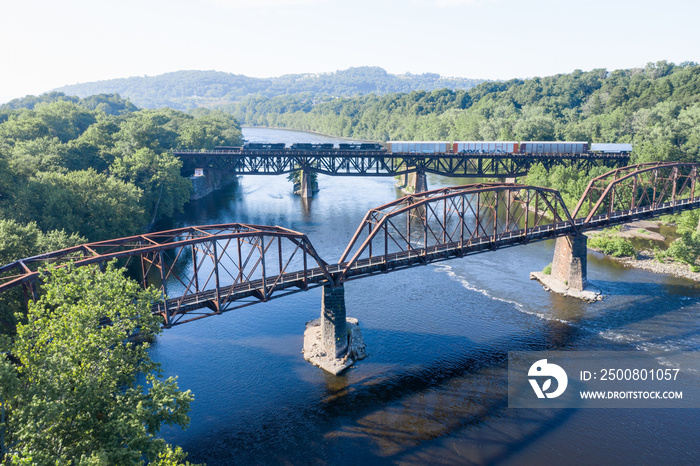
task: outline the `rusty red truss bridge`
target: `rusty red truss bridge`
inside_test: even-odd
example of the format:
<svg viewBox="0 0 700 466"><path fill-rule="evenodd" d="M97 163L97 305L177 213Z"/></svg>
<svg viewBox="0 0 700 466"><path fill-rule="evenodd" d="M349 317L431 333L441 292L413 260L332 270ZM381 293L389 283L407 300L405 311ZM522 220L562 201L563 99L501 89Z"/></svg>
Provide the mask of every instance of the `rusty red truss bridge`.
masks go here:
<svg viewBox="0 0 700 466"><path fill-rule="evenodd" d="M700 196L696 189L699 163L649 163L619 168L591 180L573 212L569 212L558 191L548 188L508 183L484 183L444 188L406 196L371 210L365 216L337 262L329 263L321 258L305 234L277 226L248 225L239 223L188 227L87 244L19 260L0 267L0 292L20 287L36 297L41 268L60 266L72 261L77 267L96 263L102 267L113 259L135 271L143 287L154 286L162 291L164 301L153 304L153 312L162 316L165 328L323 285L338 286L347 281L506 247L559 237L577 235L587 231L700 207Z"/></svg>

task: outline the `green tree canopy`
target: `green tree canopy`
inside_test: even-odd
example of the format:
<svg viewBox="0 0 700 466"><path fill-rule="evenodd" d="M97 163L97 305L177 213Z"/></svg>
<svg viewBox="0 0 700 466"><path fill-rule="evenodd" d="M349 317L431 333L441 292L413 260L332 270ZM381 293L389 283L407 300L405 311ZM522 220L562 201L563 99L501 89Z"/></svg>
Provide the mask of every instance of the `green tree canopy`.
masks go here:
<svg viewBox="0 0 700 466"><path fill-rule="evenodd" d="M21 212L15 212L20 221L36 221L42 230L64 229L72 233L77 233L93 241L127 236L143 230L147 222L141 202L143 191L134 185L91 169L66 173L41 173L35 178L30 179L22 194L23 199L31 200Z"/></svg>
<svg viewBox="0 0 700 466"><path fill-rule="evenodd" d="M151 304L160 298L155 290L144 291L111 264L103 274L94 267L66 267L46 273L41 300L30 303L26 322L18 326L16 338L2 349L7 352L0 356L0 398L4 415L0 420L0 461L16 464L84 464L127 465L156 460L170 449L156 436L162 425L178 425L186 427L189 421L187 414L193 396L189 391L180 392L174 378L163 380L159 365L150 359L147 343L131 343L129 339L137 335L144 339L151 339L160 332L160 319L150 313Z"/></svg>
<svg viewBox="0 0 700 466"><path fill-rule="evenodd" d="M142 148L133 153L117 159L110 168L111 173L122 180L130 182L143 190L142 205L151 225L162 216L170 216L182 206L189 199L191 183L180 176L181 161L169 153L155 153L152 149Z"/></svg>

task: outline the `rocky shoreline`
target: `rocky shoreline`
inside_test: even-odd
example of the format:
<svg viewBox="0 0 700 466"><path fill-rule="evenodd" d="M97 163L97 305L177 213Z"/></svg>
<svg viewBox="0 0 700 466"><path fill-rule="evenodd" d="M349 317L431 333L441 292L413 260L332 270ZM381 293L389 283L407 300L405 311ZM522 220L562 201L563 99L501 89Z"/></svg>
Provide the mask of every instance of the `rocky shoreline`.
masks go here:
<svg viewBox="0 0 700 466"><path fill-rule="evenodd" d="M631 257L611 258L625 266L642 269L656 273L661 273L673 275L677 277L684 278L695 281L700 282L700 272L692 272L688 264L663 260L660 262L655 257L653 251L647 250L643 250L637 253L636 257Z"/></svg>
<svg viewBox="0 0 700 466"><path fill-rule="evenodd" d="M656 273L669 274L678 277L700 282L700 272L693 272L688 264L682 263L667 259L657 260L655 253L649 249L644 249L636 252L636 257L608 257L627 267L638 268ZM615 234L624 238L637 238L660 241L667 239L656 231L662 223L655 221L646 221L642 220L623 225L620 231ZM589 248L602 254L604 253L594 248Z"/></svg>

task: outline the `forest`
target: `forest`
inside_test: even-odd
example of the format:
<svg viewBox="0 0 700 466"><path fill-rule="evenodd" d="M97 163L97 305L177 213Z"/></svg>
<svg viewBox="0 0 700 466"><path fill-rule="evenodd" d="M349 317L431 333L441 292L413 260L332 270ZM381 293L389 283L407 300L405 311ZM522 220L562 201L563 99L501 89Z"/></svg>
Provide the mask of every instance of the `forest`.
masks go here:
<svg viewBox="0 0 700 466"><path fill-rule="evenodd" d="M240 126L231 116L220 112L201 109L193 115L170 109L142 110L117 95L99 95L81 99L57 92L36 97L29 97L0 107L0 263L5 264L17 259L82 243L132 235L147 231L160 219L180 211L189 199L191 183L180 175L181 161L170 153L171 149L186 147L210 148L217 145L238 144L242 141ZM12 326L13 315L0 304L0 321Z"/></svg>
<svg viewBox="0 0 700 466"><path fill-rule="evenodd" d="M29 300L20 287L0 294L0 464L22 464L184 464L185 452L156 437L161 425L187 426L191 392L180 391L173 376L164 380L158 364L150 359L148 344L162 331L160 317L151 314L152 303L163 298L155 289L144 290L113 263L100 274L96 267L60 268L42 276L39 299ZM142 110L116 94L96 95L81 99L56 92L20 99L0 107L0 263L4 265L15 260L88 242L138 234L149 230L156 221L181 210L190 197L191 182L181 176L181 162L169 152L180 147L209 147L242 143L240 126L229 114L201 109L189 115L172 109ZM141 344L126 344L137 335Z"/></svg>

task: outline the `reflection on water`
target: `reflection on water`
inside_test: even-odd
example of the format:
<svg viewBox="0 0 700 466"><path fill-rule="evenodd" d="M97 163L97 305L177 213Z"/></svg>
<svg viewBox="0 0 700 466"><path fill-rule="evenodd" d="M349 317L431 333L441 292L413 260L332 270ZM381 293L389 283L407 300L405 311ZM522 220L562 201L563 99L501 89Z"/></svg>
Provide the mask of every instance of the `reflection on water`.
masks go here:
<svg viewBox="0 0 700 466"><path fill-rule="evenodd" d="M347 314L359 318L370 356L341 376L331 376L303 361L301 352L304 323L319 316L320 291L316 289L166 330L152 350L168 375L179 375L179 386L195 393L189 430L165 429L163 437L190 452L189 460L210 464L279 463L344 464L389 462L463 464L504 463L655 463L661 460L697 464L700 460L696 410L532 410L507 408L507 352L513 350L562 350L699 349L700 289L692 282L624 267L598 256L589 255L589 279L608 296L604 302L589 304L544 292L528 275L552 261L553 241L500 250L346 283ZM171 226L233 222L278 225L306 233L324 259L337 260L367 210L399 196L391 178L319 177L320 193L308 202L292 195L286 176L243 176L238 184L189 205L188 211ZM250 141L329 141L319 135L246 128L243 132ZM463 183L459 180L429 176L430 188Z"/></svg>

